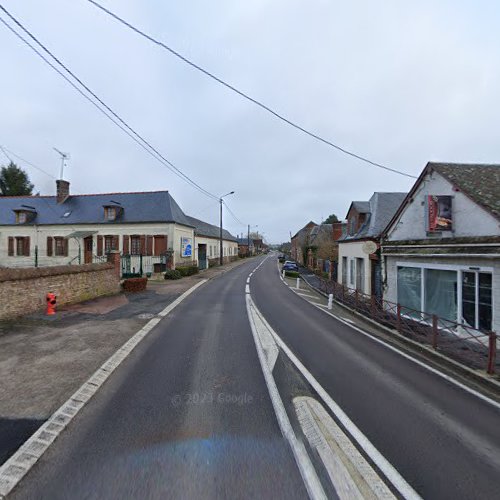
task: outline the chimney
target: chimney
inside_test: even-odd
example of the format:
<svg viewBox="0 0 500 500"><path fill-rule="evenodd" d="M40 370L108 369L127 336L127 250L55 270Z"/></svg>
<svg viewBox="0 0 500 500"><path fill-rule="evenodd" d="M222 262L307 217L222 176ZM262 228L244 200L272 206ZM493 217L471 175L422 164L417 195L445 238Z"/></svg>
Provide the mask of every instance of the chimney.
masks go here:
<svg viewBox="0 0 500 500"><path fill-rule="evenodd" d="M56 196L58 204L62 204L69 196L69 189L70 183L67 181L60 179L56 180L57 194Z"/></svg>

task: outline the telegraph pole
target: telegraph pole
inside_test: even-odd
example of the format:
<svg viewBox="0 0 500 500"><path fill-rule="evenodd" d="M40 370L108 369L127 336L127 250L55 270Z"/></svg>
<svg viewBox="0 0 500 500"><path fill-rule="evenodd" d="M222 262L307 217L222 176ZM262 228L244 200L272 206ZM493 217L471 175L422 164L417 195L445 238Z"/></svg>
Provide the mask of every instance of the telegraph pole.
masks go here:
<svg viewBox="0 0 500 500"><path fill-rule="evenodd" d="M220 251L219 262L222 267L223 264L223 227L222 210L223 198L230 195L234 194L234 191L231 191L231 192L224 195L219 198L220 208L220 247Z"/></svg>

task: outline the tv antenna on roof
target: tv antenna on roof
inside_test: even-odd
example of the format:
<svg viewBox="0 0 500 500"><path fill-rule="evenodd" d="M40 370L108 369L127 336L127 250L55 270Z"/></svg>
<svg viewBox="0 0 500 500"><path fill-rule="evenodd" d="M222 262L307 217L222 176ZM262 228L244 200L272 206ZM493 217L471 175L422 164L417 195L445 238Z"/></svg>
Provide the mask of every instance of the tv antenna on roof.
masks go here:
<svg viewBox="0 0 500 500"><path fill-rule="evenodd" d="M61 152L61 151L54 147L53 148L61 157L61 165L60 178L62 181L64 172L64 167L67 166L67 160L70 159L70 154L68 153Z"/></svg>

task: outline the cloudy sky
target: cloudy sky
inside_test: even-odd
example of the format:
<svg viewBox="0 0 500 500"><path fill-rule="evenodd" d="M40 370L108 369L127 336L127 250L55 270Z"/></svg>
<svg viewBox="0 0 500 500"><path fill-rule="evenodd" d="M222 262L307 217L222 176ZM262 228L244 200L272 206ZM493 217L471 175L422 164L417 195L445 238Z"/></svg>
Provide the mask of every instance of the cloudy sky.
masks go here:
<svg viewBox="0 0 500 500"><path fill-rule="evenodd" d="M500 113L500 5L499 1L423 0L416 2L396 0L367 1L303 0L202 1L102 0L102 4L230 83L312 131L352 151L409 174L418 175L428 160L500 163L498 120ZM0 0L1 4L13 14L98 95L180 169L208 191L218 196L234 190L227 203L245 227L227 214L224 225L235 235L246 231L246 224L256 225L271 243L285 241L309 220L319 222L332 212L343 218L352 200L367 200L374 191L408 191L413 179L381 170L344 155L286 125L120 25L85 0ZM0 28L1 94L0 144L57 177L60 163L53 147L72 153L66 175L74 192L85 193L168 189L186 213L213 223L218 222L218 204L180 180L111 123L1 24ZM54 194L54 180L19 160L41 194Z"/></svg>

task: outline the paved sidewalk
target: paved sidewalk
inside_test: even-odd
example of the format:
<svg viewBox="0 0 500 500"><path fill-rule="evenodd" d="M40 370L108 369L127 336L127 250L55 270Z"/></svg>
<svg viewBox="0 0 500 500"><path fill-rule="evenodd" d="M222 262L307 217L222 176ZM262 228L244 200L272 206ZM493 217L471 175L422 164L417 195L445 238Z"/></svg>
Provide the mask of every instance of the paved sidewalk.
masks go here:
<svg viewBox="0 0 500 500"><path fill-rule="evenodd" d="M105 297L61 308L54 317L41 313L34 314L9 322L0 322L0 465L110 356L162 309L202 279L213 279L248 261L240 260L221 267L212 268L196 275L173 281L150 281L145 292Z"/></svg>

